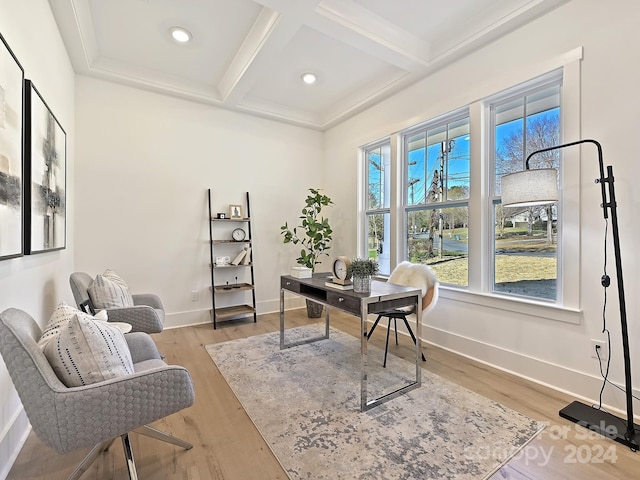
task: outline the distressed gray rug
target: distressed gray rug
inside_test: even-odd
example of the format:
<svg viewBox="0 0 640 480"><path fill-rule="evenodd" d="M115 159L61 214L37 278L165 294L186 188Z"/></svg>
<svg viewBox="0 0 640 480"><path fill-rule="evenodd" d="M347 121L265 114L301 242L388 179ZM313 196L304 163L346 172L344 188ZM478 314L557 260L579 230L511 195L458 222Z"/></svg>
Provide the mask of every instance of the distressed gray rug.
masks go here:
<svg viewBox="0 0 640 480"><path fill-rule="evenodd" d="M364 413L360 412L360 343L357 338L332 328L329 339L280 351L278 332L205 346L208 352L253 421L290 477L294 479L482 479L491 476L544 428L542 424L422 369L421 387ZM368 360L372 370L369 376L372 394L383 393L415 375L415 366L390 354L386 370L381 367L384 352L374 347L368 347ZM287 330L287 341L318 335L318 325ZM385 335L383 328L377 335Z"/></svg>

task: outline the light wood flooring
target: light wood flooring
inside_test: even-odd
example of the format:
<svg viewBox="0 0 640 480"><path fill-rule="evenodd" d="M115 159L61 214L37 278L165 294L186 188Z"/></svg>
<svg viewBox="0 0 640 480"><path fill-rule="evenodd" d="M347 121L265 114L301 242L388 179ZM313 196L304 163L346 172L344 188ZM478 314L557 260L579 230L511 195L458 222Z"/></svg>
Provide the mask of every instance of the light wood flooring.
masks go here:
<svg viewBox="0 0 640 480"><path fill-rule="evenodd" d="M183 365L190 371L195 385L196 401L193 406L153 424L157 428L167 431L194 444L194 448L188 451L136 434L131 435L139 479L165 480L182 479L270 480L287 479L286 474L231 391L205 350L204 345L275 331L280 323L278 313L259 316L257 323L243 320L221 323L216 331L209 324L168 330L153 336L168 363ZM591 434L558 416L558 411L573 400L568 396L432 346L426 344L424 368L535 419L549 423L549 427L526 447L523 452L494 475L490 480L507 479L527 480L538 479L625 479L640 478L640 453L633 453L627 447ZM8 480L50 480L67 478L88 450L59 455L43 445L32 432L8 476ZM118 440L100 457L84 475L82 479L126 479L127 475L121 445ZM359 324L355 318L332 310L332 325L355 336L359 336ZM402 337L398 348L391 342L390 351L411 359L412 346L410 338ZM303 325L309 322L303 310L287 313L287 326ZM384 330L380 330L370 340L384 349Z"/></svg>

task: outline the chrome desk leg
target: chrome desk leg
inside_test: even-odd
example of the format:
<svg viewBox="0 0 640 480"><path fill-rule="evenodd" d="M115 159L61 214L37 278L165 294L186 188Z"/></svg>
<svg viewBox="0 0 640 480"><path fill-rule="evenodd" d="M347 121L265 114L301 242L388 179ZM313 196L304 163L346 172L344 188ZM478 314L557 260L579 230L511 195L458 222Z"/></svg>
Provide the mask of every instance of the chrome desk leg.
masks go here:
<svg viewBox="0 0 640 480"><path fill-rule="evenodd" d="M368 388L367 383L368 378L367 375L367 346L368 342L367 333L367 328L368 306L364 304L361 309L361 331L360 335L361 343L361 411L365 411L374 406L374 405L369 406L367 400L367 392Z"/></svg>
<svg viewBox="0 0 640 480"><path fill-rule="evenodd" d="M325 314L325 338L329 339L329 306L327 305L324 306Z"/></svg>
<svg viewBox="0 0 640 480"><path fill-rule="evenodd" d="M421 368L420 364L421 356L421 298L416 296L415 310L417 319L416 328L416 333L417 337L415 363L416 361L415 381L408 384L394 391L369 401L367 397L367 344L366 323L367 319L368 305L362 305L361 322L361 411L366 411L374 407L421 386Z"/></svg>
<svg viewBox="0 0 640 480"><path fill-rule="evenodd" d="M421 344L422 330L422 306L419 297L416 303L415 313L416 315L416 340L415 344L416 350L416 382L417 386L421 386L421 360L423 356Z"/></svg>
<svg viewBox="0 0 640 480"><path fill-rule="evenodd" d="M284 339L284 289L281 288L280 291L280 349L281 349L285 348Z"/></svg>

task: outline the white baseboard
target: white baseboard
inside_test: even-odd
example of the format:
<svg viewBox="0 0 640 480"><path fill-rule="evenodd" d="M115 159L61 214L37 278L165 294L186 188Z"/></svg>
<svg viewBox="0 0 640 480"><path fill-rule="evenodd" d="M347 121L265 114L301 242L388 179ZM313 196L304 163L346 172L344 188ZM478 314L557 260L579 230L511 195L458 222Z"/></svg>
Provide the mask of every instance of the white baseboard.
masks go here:
<svg viewBox="0 0 640 480"><path fill-rule="evenodd" d="M0 480L5 480L9 473L23 446L26 441L31 430L31 426L25 412L23 407L22 406L10 420L0 435Z"/></svg>
<svg viewBox="0 0 640 480"><path fill-rule="evenodd" d="M491 345L485 344L469 338L431 327L423 324L422 331L423 343L430 344L513 375L571 396L588 404L597 404L599 394L602 384L602 378L577 371L568 368ZM624 394L609 386L608 395L604 400L602 406L609 411L625 418L625 401ZM636 396L640 395L640 390L634 388L632 393ZM634 421L639 422L640 416L636 415Z"/></svg>
<svg viewBox="0 0 640 480"><path fill-rule="evenodd" d="M195 325L212 322L211 317L210 308L203 309L181 312L165 313L165 319L164 328L169 329Z"/></svg>
<svg viewBox="0 0 640 480"><path fill-rule="evenodd" d="M165 313L165 328L169 329L187 326L203 324L212 322L210 308L202 308L202 309L180 312ZM279 312L279 300L271 300L263 302L257 302L256 306L257 314L260 315ZM290 298L285 298L285 309L288 310L298 308L302 308L306 305L304 298L298 296Z"/></svg>

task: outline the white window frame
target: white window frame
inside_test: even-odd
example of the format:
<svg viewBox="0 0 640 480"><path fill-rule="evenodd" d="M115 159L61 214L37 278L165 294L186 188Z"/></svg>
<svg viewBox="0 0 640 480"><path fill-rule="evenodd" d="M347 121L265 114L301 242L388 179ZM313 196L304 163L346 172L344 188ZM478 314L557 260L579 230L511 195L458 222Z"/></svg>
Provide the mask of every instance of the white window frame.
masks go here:
<svg viewBox="0 0 640 480"><path fill-rule="evenodd" d="M386 241L384 247L389 259L389 269L388 273L382 264L380 274L388 275L395 264L391 252L393 252L392 238L394 237L391 220L391 216L394 189L392 184L393 154L392 144L390 138L385 138L372 143L361 148L363 162L364 182L363 195L362 199L363 203L362 229L363 233L363 240L359 242L360 248L358 249L360 257L367 258L368 254L368 221L370 216L379 214L384 216L385 214L389 215L389 224L385 226L385 231ZM389 167L385 169L384 176L384 197L389 199L389 205L376 208L369 208L368 196L369 192L369 152L387 146L389 150L389 162L384 164ZM382 203L384 206L384 199Z"/></svg>
<svg viewBox="0 0 640 480"><path fill-rule="evenodd" d="M428 133L428 130L455 122L469 117L469 127L471 130L471 121L469 108L465 106L443 115L437 117L428 121L404 130L398 133L399 144L401 144L399 165L402 171L400 190L402 193L400 210L402 217L400 224L401 226L401 238L403 240L398 242L400 253L400 260L405 260L408 256L408 241L407 232L408 230L407 219L410 212L460 207L464 206L470 211L469 205L471 200L471 195L466 199L446 200L448 201L425 204L409 204L408 191L409 181L407 163L408 159L407 144L407 137L423 131ZM466 286L459 286L451 285L452 287L466 289Z"/></svg>
<svg viewBox="0 0 640 480"><path fill-rule="evenodd" d="M496 188L495 168L496 154L495 134L497 126L495 120L495 106L531 95L542 90L555 86L560 86L560 140L562 144L564 137L562 130L562 69L557 69L537 78L516 86L498 94L485 99L485 113L488 127L485 140L487 147L486 165L487 171L487 190L489 199L489 210L488 215L492 224L495 225L495 207L500 201L500 195L495 194ZM562 280L563 236L561 209L560 202L558 202L557 223L557 247L556 254L557 264L556 295L554 300L546 300L523 294L520 298L562 305L563 284ZM510 296L512 295L494 290L495 280L495 227L487 229L488 239L488 246L486 254L490 256L491 260L489 268L485 270L487 275L486 284L492 294ZM564 165L560 160L559 169L561 179Z"/></svg>
<svg viewBox="0 0 640 480"><path fill-rule="evenodd" d="M583 57L583 47L577 48L512 74L493 79L493 92L483 92L474 89L477 100L471 100L468 104L471 137L470 152L471 158L469 212L469 229L472 234L469 239L469 284L467 288L443 285L440 291L441 298L545 319L577 324L581 322L580 283L579 279L581 234L580 223L580 147L564 149L561 158L561 186L558 214L561 219L562 239L558 246L562 256L558 271L562 295L555 303L525 298L509 297L492 292L492 277L486 274L494 259L486 253L493 245L489 238L488 228L493 229L493 216L488 187L487 160L491 147L486 140L486 98L557 69L562 69L563 87L561 98L561 130L564 143L581 139L580 123L581 115L580 63ZM391 143L391 166L390 179L391 209L391 269L406 256L406 244L402 237L406 229L404 219L406 215L404 209L402 136L403 131L388 135L383 141ZM362 256L368 235L364 228L364 179L368 182L363 165L366 160L364 149L380 142L380 140L360 147L360 211L358 238L358 251Z"/></svg>

